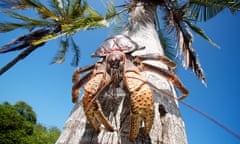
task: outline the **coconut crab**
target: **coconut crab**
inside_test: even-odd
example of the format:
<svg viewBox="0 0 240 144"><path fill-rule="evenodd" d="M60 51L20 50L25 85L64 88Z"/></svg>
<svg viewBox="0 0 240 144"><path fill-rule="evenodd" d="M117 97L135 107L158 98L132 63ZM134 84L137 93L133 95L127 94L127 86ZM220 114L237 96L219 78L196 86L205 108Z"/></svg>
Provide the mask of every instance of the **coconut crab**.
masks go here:
<svg viewBox="0 0 240 144"><path fill-rule="evenodd" d="M144 49L144 47L141 47L127 36L123 35L117 35L106 39L100 47L96 51L91 57L98 57L102 58L98 63L79 68L74 72L72 82L73 82L72 93L72 102L75 103L78 101L79 91L84 86L84 92L82 100L85 113L90 125L94 128L96 132L99 132L100 130L98 122L104 125L105 128L109 131L114 131L114 129L110 122L106 118L101 108L100 102L97 100L97 96L101 94L102 91L111 85L113 89L119 87L119 84L122 80L126 92L129 93L130 101L130 113L131 111L130 120L130 125L129 140L134 141L137 136L139 132L140 124L142 121L144 124L144 129L143 134L146 135L150 132L153 123L154 113L154 105L153 94L150 87L140 72L145 70L154 72L164 77L169 80L181 91L183 95L179 99L185 98L188 94L188 92L176 75L173 72L176 66L176 64L164 56L156 54L149 54L138 56L131 56L132 52L140 49ZM171 70L168 70L153 66L142 62L144 60L150 60L158 60L166 64ZM85 76L80 79L80 74L89 71Z"/></svg>

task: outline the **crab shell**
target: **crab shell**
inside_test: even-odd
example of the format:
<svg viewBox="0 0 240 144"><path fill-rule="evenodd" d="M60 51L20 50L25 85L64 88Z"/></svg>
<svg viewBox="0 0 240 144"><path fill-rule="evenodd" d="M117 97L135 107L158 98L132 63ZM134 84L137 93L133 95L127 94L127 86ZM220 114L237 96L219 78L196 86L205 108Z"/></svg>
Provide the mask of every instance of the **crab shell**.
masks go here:
<svg viewBox="0 0 240 144"><path fill-rule="evenodd" d="M104 57L113 51L121 51L125 53L130 53L140 48L140 46L129 37L125 35L119 34L121 35L117 35L110 37L104 41L100 47L98 47L96 51L90 56L95 57Z"/></svg>

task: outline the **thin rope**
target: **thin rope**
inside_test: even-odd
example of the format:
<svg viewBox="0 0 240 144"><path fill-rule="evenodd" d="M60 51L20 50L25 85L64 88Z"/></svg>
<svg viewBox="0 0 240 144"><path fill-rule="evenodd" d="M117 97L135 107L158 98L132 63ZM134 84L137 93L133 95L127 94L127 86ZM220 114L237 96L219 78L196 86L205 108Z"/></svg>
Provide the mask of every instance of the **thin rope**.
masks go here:
<svg viewBox="0 0 240 144"><path fill-rule="evenodd" d="M189 108L203 116L209 120L213 122L217 125L222 128L227 132L234 136L238 139L240 140L240 134L231 129L225 125L214 118L206 113L195 107L191 105L186 102L179 100L176 98L172 96L174 95L169 94L166 92L163 93L166 94L168 96L170 96L176 99L176 100L184 105ZM164 92L152 84L150 82L149 84L155 88L160 92Z"/></svg>
<svg viewBox="0 0 240 144"><path fill-rule="evenodd" d="M203 116L216 124L232 135L236 137L236 138L240 140L240 134L239 134L223 124L223 123L220 122L214 118L198 109L199 108L194 107L191 105L183 101L181 101L179 102L188 107L189 107L189 108Z"/></svg>

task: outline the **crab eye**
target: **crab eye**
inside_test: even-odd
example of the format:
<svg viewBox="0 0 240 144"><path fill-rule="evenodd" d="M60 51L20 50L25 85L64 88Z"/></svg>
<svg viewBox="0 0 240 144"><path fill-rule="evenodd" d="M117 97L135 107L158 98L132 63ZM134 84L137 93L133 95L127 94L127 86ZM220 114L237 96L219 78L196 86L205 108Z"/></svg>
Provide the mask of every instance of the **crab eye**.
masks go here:
<svg viewBox="0 0 240 144"><path fill-rule="evenodd" d="M136 66L140 65L139 64L139 62L135 61L133 61L133 64Z"/></svg>

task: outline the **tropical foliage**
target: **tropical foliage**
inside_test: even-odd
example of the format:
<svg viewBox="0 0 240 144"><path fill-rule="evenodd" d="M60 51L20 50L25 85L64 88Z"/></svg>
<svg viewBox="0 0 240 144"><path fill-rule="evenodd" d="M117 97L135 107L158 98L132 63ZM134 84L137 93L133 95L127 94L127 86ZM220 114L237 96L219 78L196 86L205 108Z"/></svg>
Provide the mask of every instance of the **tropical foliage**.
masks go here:
<svg viewBox="0 0 240 144"><path fill-rule="evenodd" d="M17 144L15 143L22 144L51 144L55 143L56 140L60 134L60 130L54 127L48 129L40 124L36 124L37 120L36 113L32 110L31 106L21 100L14 105L9 104L11 103L6 102L0 105L0 143L3 144Z"/></svg>
<svg viewBox="0 0 240 144"><path fill-rule="evenodd" d="M12 22L0 22L0 32L5 33L17 29L26 29L30 32L21 36L0 48L0 53L4 53L18 50L22 51L17 57L0 69L0 74L5 72L20 60L24 58L33 51L52 39L61 38L60 42L61 46L52 63L62 63L65 59L67 48L72 47L74 56L72 64L77 65L79 61L79 49L77 44L74 40L73 35L82 30L87 30L105 27L108 27L113 18L120 18L134 7L137 0L130 0L129 2L116 7L112 1L108 1L107 9L105 14L99 13L95 9L91 8L86 0L49 0L49 6L37 0L18 0L14 1L10 0L2 0L0 3L1 12L14 19ZM215 0L179 0L175 1L169 0L141 0L143 3L155 6L156 10L155 16L156 30L158 31L161 42L166 51L170 51L174 50L173 54L182 56L182 63L185 68L191 68L199 79L204 83L207 83L202 69L196 55L196 52L192 46L193 40L193 32L199 35L218 48L218 45L211 40L197 24L199 22L204 22L214 17L221 12L227 9L234 14L240 10L240 4L239 0L229 0L225 1ZM37 12L38 16L33 18L31 15L26 15L22 14L22 11L33 11Z"/></svg>
<svg viewBox="0 0 240 144"><path fill-rule="evenodd" d="M112 5L109 5L107 12L104 16L97 12L93 9L89 7L87 1L75 0L70 0L64 1L54 0L50 1L50 6L48 7L44 5L44 4L37 0L18 0L14 1L8 0L4 0L0 2L1 12L14 19L14 22L0 22L0 32L4 33L12 31L20 28L29 30L29 33L19 37L13 41L5 45L0 49L0 53L4 53L19 50L23 50L19 55L0 70L0 75L6 71L16 63L47 42L53 39L60 38L61 40L60 42L61 46L57 54L52 63L62 63L64 60L66 52L68 47L72 47L74 52L73 65L77 65L79 58L79 50L77 45L72 37L72 35L81 30L86 30L104 27L108 26L110 19L119 14L114 10ZM38 17L21 14L24 11L37 12Z"/></svg>

